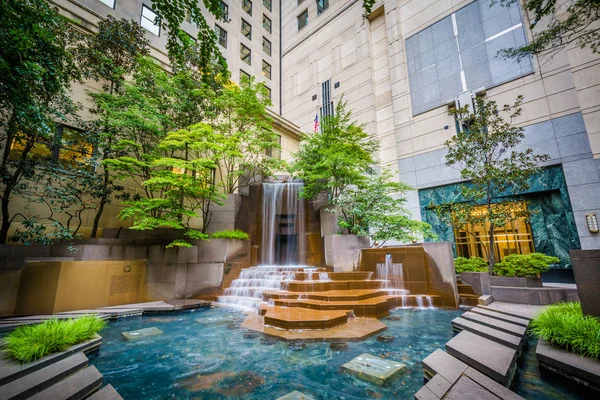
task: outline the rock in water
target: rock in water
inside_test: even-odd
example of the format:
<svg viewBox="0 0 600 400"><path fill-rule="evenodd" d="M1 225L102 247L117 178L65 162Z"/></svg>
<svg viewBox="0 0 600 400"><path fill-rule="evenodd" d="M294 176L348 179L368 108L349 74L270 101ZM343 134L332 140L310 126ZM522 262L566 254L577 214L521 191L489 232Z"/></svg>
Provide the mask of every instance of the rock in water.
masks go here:
<svg viewBox="0 0 600 400"><path fill-rule="evenodd" d="M401 317L396 315L391 315L387 317L386 316L386 320L395 321L400 321L401 319Z"/></svg>
<svg viewBox="0 0 600 400"><path fill-rule="evenodd" d="M335 342L330 344L330 349L334 351L346 351L348 348L348 343L342 342Z"/></svg>
<svg viewBox="0 0 600 400"><path fill-rule="evenodd" d="M395 337L393 336L385 335L381 335L377 337L377 340L380 342L385 342L383 343L391 342L395 340Z"/></svg>
<svg viewBox="0 0 600 400"><path fill-rule="evenodd" d="M302 342L292 342L288 344L288 348L295 351L299 351L304 349L306 348L306 344Z"/></svg>

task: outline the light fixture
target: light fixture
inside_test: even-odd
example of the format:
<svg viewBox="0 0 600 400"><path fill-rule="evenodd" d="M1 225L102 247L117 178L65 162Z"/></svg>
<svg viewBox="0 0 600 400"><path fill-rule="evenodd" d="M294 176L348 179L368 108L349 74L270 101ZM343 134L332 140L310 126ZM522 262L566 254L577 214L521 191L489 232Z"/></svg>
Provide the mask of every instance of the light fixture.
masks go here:
<svg viewBox="0 0 600 400"><path fill-rule="evenodd" d="M599 231L598 221L596 215L597 214L586 214L585 216L589 232L592 233L598 233Z"/></svg>

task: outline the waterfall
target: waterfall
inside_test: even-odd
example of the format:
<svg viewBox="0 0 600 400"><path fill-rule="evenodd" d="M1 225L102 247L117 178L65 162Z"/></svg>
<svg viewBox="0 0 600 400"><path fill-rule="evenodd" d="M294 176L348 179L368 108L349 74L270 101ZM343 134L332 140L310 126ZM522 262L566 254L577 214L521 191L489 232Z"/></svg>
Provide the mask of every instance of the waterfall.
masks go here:
<svg viewBox="0 0 600 400"><path fill-rule="evenodd" d="M403 267L402 263L393 263L391 254L387 253L385 259L385 263L377 263L376 267L377 271L377 278L381 280L385 280L384 288L405 289L403 271Z"/></svg>
<svg viewBox="0 0 600 400"><path fill-rule="evenodd" d="M284 188L283 184L271 183L263 183L262 186L263 191L262 208L262 236L261 259L263 264L270 265L275 264L275 259L276 255L275 250L276 219L281 212L281 202Z"/></svg>

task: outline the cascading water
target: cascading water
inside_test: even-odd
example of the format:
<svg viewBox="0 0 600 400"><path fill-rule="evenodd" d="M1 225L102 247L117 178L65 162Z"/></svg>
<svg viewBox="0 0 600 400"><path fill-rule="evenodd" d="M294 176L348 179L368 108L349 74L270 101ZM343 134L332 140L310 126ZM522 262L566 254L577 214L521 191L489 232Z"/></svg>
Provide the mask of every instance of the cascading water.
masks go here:
<svg viewBox="0 0 600 400"><path fill-rule="evenodd" d="M404 283L403 268L402 263L393 263L391 254L386 254L385 263L379 263L376 265L377 271L377 279L385 280L384 287L389 288L404 289L405 287Z"/></svg>

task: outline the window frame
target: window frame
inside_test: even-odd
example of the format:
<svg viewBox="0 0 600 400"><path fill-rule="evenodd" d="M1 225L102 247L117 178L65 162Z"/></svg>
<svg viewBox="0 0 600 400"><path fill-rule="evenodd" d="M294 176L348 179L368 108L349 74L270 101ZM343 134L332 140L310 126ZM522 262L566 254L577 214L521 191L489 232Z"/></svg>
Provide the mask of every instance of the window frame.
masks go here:
<svg viewBox="0 0 600 400"><path fill-rule="evenodd" d="M252 56L251 50L250 48L241 43L240 44L240 60L244 62L249 65L253 65L251 63L251 54ZM246 55L242 57L242 53L243 49L245 49L247 50L247 54ZM245 58L248 58L248 61L245 60Z"/></svg>
<svg viewBox="0 0 600 400"><path fill-rule="evenodd" d="M252 1L250 0L242 0L242 10L246 12L248 15L252 16L252 6L253 8ZM246 9L246 6L249 5L249 9Z"/></svg>
<svg viewBox="0 0 600 400"><path fill-rule="evenodd" d="M152 34L156 36L160 37L161 28L160 17L157 24L154 22L158 16L153 10L148 6L144 4L142 4L141 12L140 17L140 26L145 29ZM144 20L150 21L154 27L158 29L157 33L142 24ZM155 20L151 21L149 18L144 15L144 10L148 10L150 12L155 15Z"/></svg>
<svg viewBox="0 0 600 400"><path fill-rule="evenodd" d="M219 25L217 24L215 24L215 32L217 33L218 41L219 45L226 49L227 48L228 38L228 32ZM225 40L224 38L225 43L224 46L221 42L221 32L224 32L225 34ZM217 31L218 29L218 33Z"/></svg>
<svg viewBox="0 0 600 400"><path fill-rule="evenodd" d="M318 16L325 12L329 7L329 0L316 0L317 16ZM320 3L324 4L323 5L323 7L320 7Z"/></svg>
<svg viewBox="0 0 600 400"><path fill-rule="evenodd" d="M308 8L307 8L304 10L297 16L298 30L299 31L306 27L307 26L309 22L308 15ZM304 25L300 26L301 17L304 15L305 15L305 21Z"/></svg>
<svg viewBox="0 0 600 400"><path fill-rule="evenodd" d="M229 7L227 3L223 1L220 2L221 12L221 17L223 21L228 22L229 20Z"/></svg>
<svg viewBox="0 0 600 400"><path fill-rule="evenodd" d="M112 6L107 3L107 2L111 0L99 0L100 2L114 10L116 5L116 0L112 0Z"/></svg>
<svg viewBox="0 0 600 400"><path fill-rule="evenodd" d="M240 70L240 84L241 82L243 77L245 77L249 80L251 77L251 75L241 69Z"/></svg>
<svg viewBox="0 0 600 400"><path fill-rule="evenodd" d="M265 37L263 35L262 40L262 48L263 52L269 56L272 56L272 42ZM267 52L265 49L265 42L268 43L268 47L267 47L269 51Z"/></svg>
<svg viewBox="0 0 600 400"><path fill-rule="evenodd" d="M270 12L272 12L272 0L263 0L263 6Z"/></svg>
<svg viewBox="0 0 600 400"><path fill-rule="evenodd" d="M272 74L272 67L270 63L263 59L262 62L262 73L264 77L270 80L271 80ZM268 73L268 77L265 73L265 67L267 67Z"/></svg>
<svg viewBox="0 0 600 400"><path fill-rule="evenodd" d="M241 24L240 33L246 38L251 41L252 39L252 24L248 22L243 18L241 18ZM248 31L246 35L244 32L244 27L246 26L248 27Z"/></svg>
<svg viewBox="0 0 600 400"><path fill-rule="evenodd" d="M263 18L262 25L263 29L269 33L270 35L272 32L272 21L267 15L263 14ZM265 26L265 20L269 21L268 22L268 30Z"/></svg>

